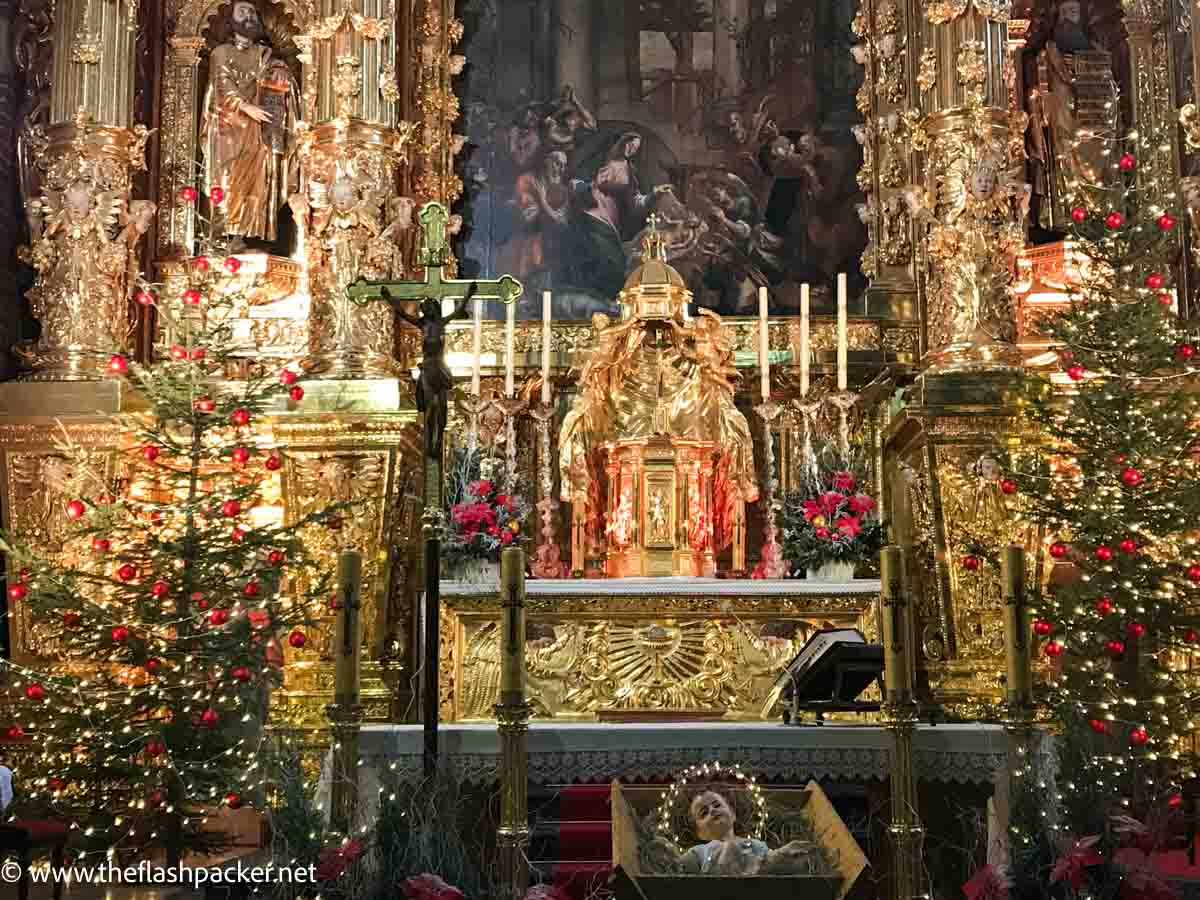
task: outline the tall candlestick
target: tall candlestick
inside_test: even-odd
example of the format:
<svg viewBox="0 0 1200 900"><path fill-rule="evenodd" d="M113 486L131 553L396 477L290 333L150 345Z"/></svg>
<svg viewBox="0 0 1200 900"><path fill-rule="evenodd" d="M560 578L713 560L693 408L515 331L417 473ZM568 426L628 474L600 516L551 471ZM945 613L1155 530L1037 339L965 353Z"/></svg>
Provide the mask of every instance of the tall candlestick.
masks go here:
<svg viewBox="0 0 1200 900"><path fill-rule="evenodd" d="M505 347L505 363L506 367L505 380L505 396L510 398L514 396L515 390L515 318L516 306L515 302L510 302L506 306Z"/></svg>
<svg viewBox="0 0 1200 900"><path fill-rule="evenodd" d="M476 296L473 301L473 331L472 342L473 354L471 392L474 397L479 397L481 390L480 380L481 374L482 330L483 306L483 298Z"/></svg>
<svg viewBox="0 0 1200 900"><path fill-rule="evenodd" d="M808 283L804 283L801 288L801 312L800 335L800 390L802 396L806 396L809 390L810 380L810 324L809 320L810 312L810 287Z"/></svg>
<svg viewBox="0 0 1200 900"><path fill-rule="evenodd" d="M1005 641L1008 702L1020 705L1029 703L1032 681L1029 624L1027 620L1024 587L1025 569L1024 548L1012 544L1003 548L1001 559L1002 593L1006 610L1004 635Z"/></svg>
<svg viewBox="0 0 1200 900"><path fill-rule="evenodd" d="M759 290L759 315L760 323L759 346L759 361L761 377L761 393L764 403L770 398L769 330L768 313L769 298L767 288L763 285Z"/></svg>
<svg viewBox="0 0 1200 900"><path fill-rule="evenodd" d="M908 640L907 601L905 595L901 552L897 546L886 546L881 553L881 627L885 652L885 686L889 702L907 702L911 696L913 685Z"/></svg>
<svg viewBox="0 0 1200 900"><path fill-rule="evenodd" d="M551 341L552 337L551 326L551 291L543 291L542 343L542 356L541 360L542 372L541 398L543 404L549 404L551 400L550 374L551 370Z"/></svg>
<svg viewBox="0 0 1200 900"><path fill-rule="evenodd" d="M360 639L360 595L362 579L362 554L352 550L343 550L338 561L338 601L341 606L335 629L335 701L347 707L357 704L359 695Z"/></svg>
<svg viewBox="0 0 1200 900"><path fill-rule="evenodd" d="M847 318L847 277L845 273L839 273L837 283L837 312L838 316L837 337L838 344L837 349L838 391L846 391L848 384L848 341Z"/></svg>
<svg viewBox="0 0 1200 900"><path fill-rule="evenodd" d="M525 552L518 548L508 548L501 552L501 568L500 587L502 606L502 628L500 703L505 704L520 703L523 699L526 675L524 657L526 631L525 626Z"/></svg>

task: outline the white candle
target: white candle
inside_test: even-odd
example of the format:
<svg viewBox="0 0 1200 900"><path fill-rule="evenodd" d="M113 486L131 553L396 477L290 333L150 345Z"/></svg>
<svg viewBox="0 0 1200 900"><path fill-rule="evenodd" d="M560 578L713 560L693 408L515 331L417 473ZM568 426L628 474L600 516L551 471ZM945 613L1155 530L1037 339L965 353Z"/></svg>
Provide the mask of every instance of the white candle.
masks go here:
<svg viewBox="0 0 1200 900"><path fill-rule="evenodd" d="M551 367L551 291L543 291L542 349L542 378L541 395L542 403L548 405L551 400L551 387L550 383Z"/></svg>
<svg viewBox="0 0 1200 900"><path fill-rule="evenodd" d="M511 398L515 393L515 320L516 302L509 302L506 306L505 349L505 363L506 367L505 382L505 396Z"/></svg>
<svg viewBox="0 0 1200 900"><path fill-rule="evenodd" d="M802 397L808 394L810 382L810 287L808 283L804 283L801 288L801 312L800 335L800 389Z"/></svg>
<svg viewBox="0 0 1200 900"><path fill-rule="evenodd" d="M770 397L769 331L768 312L769 299L767 287L763 286L759 288L759 313L760 323L759 346L759 361L761 377L761 394L764 402L768 401Z"/></svg>
<svg viewBox="0 0 1200 900"><path fill-rule="evenodd" d="M837 334L838 346L837 350L838 386L838 391L846 391L848 384L848 336L847 313L847 275L840 272L837 283L837 309L838 319Z"/></svg>
<svg viewBox="0 0 1200 900"><path fill-rule="evenodd" d="M473 301L473 336L472 340L473 354L471 392L474 397L479 398L481 391L481 383L482 320L483 314L483 298L476 296Z"/></svg>

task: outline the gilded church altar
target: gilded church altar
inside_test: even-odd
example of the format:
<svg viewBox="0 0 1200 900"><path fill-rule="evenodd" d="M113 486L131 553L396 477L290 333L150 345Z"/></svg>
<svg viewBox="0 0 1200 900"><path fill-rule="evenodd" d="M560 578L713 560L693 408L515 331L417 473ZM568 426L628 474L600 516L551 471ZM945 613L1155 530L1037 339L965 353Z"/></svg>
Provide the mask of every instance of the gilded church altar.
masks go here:
<svg viewBox="0 0 1200 900"><path fill-rule="evenodd" d="M124 342L149 360L169 329L135 298L148 282L183 322L191 289L218 270L237 275L236 327L248 362L300 359L318 381L303 400L264 422L259 440L279 444L287 460L264 515L295 518L319 502L358 501L353 519L338 535L312 536L328 559L349 544L365 551L364 714L380 721L408 716L420 659L416 634L422 494L418 416L410 377L419 342L383 305L356 306L345 291L358 278L420 278L414 211L427 201L468 204L447 223L445 238L469 261L489 177L512 189L505 203L536 223L560 221L572 174L595 204L584 230L514 232L484 268L513 264L529 286L562 260L641 273L600 299L581 291L547 329L522 318L507 339L502 322L450 326L447 345L454 377L466 382L479 352L484 391L499 392L506 342L515 352L518 393L536 391L545 340L553 395L548 439L528 414L514 428L519 478L584 576L606 555L615 575L736 573L738 554L749 569L763 546L767 437L780 491L796 482L805 417L799 395L802 321L790 305L800 279L785 276L769 318L754 318L746 284L724 284L724 315L683 318L687 290L712 291L702 260L735 258L755 273L786 242L754 205L786 182L807 199L788 214L811 223L795 241L815 266L829 235L861 232L862 296L847 325L855 439L871 449L875 493L906 551L921 618L922 665L929 697L968 704L1000 691L994 634L1002 611L997 573L968 577L953 564L968 546L1025 542L1038 577L1041 536L1027 533L991 475L992 456L1027 441L1015 417L1010 386L1045 348L1023 338L1024 291L1011 278L1033 215L1044 228L1062 219L1061 185L1091 160L1089 146L1055 150L1076 125L1101 130L1114 58L1095 30L1108 22L1067 0L1046 11L1007 2L829 5L830 25L849 37L829 78L851 93L820 128L789 128L798 113L778 91L792 70L739 62L740 46L774 51L767 27L738 34L709 24L712 73L697 77L695 39L666 43L641 71L637 47L654 45L654 4L637 7L641 31L621 24L626 53L618 67L582 64L619 30L582 2L539 3L579 39L547 33L556 55L540 99L498 125L485 116L468 31L493 25L457 18L449 0L167 0L148 24L134 3L22 0L18 33L24 86L18 162L29 240L21 255L36 279L28 295L41 334L21 344L22 381L0 385L4 526L30 531L53 554L50 518L65 478L53 430L103 452L111 438L101 414L137 405L103 379L110 348ZM828 623L865 626L866 591L829 595L748 581L686 595L649 589L615 594L589 582L548 581L531 594L530 677L544 687L544 715L575 717L652 707L762 716L767 676L812 628ZM1189 91L1170 50L1178 11L1154 1L1121 5L1132 60L1125 85L1134 122L1166 128ZM442 710L452 719L486 717L498 606L485 592L448 593ZM633 422L657 401L609 422L594 414L596 396L650 364L650 347L709 386L694 396L712 407L701 433ZM290 653L278 707L288 725L321 729L333 686L328 635ZM840 128L863 162L834 204L855 222L821 220L823 136ZM837 343L830 291L818 286L808 335L813 383L830 391ZM737 1L742 13L810 37L821 20ZM771 364L767 395L779 414L764 425L749 387L764 345ZM483 171L469 155L479 146L506 146L512 170ZM12 618L14 654L45 647L17 607ZM595 494L590 447L603 445L606 493ZM637 81L637 92L594 83L609 68ZM639 252L644 233L653 204L663 242ZM665 150L677 165L637 168L638 158ZM461 407L453 415L451 453L465 432ZM608 205L602 185L619 185L624 206ZM1199 139L1173 155L1176 178ZM587 454L572 444L577 427L589 433ZM665 87L657 97L641 96L642 81ZM608 320L587 320L599 301ZM1195 108L1183 122L1195 138Z"/></svg>

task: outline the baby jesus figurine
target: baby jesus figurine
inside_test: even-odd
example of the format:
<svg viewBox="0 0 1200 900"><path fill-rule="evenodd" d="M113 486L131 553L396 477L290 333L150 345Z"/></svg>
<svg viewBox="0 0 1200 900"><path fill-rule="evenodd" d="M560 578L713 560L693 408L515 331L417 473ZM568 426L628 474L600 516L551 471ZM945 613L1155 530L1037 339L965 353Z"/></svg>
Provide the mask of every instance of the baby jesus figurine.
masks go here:
<svg viewBox="0 0 1200 900"><path fill-rule="evenodd" d="M815 846L802 841L793 841L773 851L761 840L737 836L735 832L735 816L727 800L719 793L709 790L696 795L690 806L690 815L697 834L705 843L695 845L678 858L679 869L685 873L718 876L736 876L810 874Z"/></svg>

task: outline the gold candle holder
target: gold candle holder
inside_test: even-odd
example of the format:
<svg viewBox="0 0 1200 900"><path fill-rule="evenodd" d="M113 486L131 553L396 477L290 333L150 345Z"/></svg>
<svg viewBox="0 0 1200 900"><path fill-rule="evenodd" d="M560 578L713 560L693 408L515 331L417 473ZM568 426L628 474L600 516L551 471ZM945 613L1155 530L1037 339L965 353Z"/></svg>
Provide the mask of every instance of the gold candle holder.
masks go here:
<svg viewBox="0 0 1200 900"><path fill-rule="evenodd" d="M360 702L361 622L362 554L354 550L345 550L339 555L337 580L338 614L335 627L335 677L334 702L327 707L334 743L331 794L330 824L334 831L348 835L353 826L358 803L358 762L362 709Z"/></svg>
<svg viewBox="0 0 1200 900"><path fill-rule="evenodd" d="M1004 629L1008 704L1015 710L1029 706L1031 702L1032 680L1030 627L1024 587L1025 573L1025 551L1021 546L1012 545L1003 548L1001 559L1002 590L1005 607L1005 620Z"/></svg>
<svg viewBox="0 0 1200 900"><path fill-rule="evenodd" d="M903 564L900 549L895 546L887 546L881 552L881 628L883 635L885 655L885 689L888 703L911 703L913 692L913 668L909 658L907 603L904 588Z"/></svg>
<svg viewBox="0 0 1200 900"><path fill-rule="evenodd" d="M501 685L499 701L495 708L501 747L500 789L501 795L500 823L497 833L500 868L500 889L502 897L517 900L524 896L529 880L527 853L530 835L528 820L528 760L527 737L531 706L526 700L524 651L525 635L525 552L519 548L507 548L501 554L501 594L503 609L501 644Z"/></svg>

